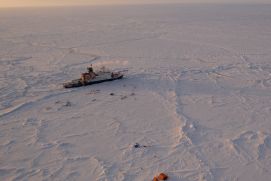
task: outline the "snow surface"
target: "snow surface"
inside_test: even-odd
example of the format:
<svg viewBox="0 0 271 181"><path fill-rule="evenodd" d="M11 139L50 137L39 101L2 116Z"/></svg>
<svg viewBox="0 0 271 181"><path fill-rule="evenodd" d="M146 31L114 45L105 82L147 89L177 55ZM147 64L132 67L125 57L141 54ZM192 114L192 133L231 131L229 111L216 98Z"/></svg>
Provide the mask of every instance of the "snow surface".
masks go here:
<svg viewBox="0 0 271 181"><path fill-rule="evenodd" d="M266 181L271 179L271 18L271 5L145 5L143 6L130 6L22 9L0 9L0 180L59 180L144 181L150 180L161 171L167 173L170 181L236 181ZM79 77L90 63L96 66L106 65L114 69L129 69L125 79L76 89L62 89L62 83Z"/></svg>

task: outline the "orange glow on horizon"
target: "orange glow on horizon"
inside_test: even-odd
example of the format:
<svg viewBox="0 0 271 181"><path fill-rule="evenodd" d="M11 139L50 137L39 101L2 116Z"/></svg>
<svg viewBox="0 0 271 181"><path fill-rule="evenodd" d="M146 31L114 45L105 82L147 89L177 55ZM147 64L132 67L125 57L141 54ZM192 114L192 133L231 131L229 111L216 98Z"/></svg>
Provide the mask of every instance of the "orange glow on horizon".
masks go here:
<svg viewBox="0 0 271 181"><path fill-rule="evenodd" d="M172 2L176 2L179 0L0 0L0 7L16 7L43 6L64 6L83 5L96 5L115 4L131 4L150 3L155 3ZM180 0L182 1L184 0Z"/></svg>

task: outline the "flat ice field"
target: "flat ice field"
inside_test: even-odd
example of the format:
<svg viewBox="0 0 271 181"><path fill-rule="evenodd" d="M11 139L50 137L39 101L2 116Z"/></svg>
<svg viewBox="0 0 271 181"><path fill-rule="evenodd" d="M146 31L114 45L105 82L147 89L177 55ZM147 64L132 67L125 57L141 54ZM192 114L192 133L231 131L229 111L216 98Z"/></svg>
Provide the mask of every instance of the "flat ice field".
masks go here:
<svg viewBox="0 0 271 181"><path fill-rule="evenodd" d="M157 173L164 172L169 176L169 181L265 181L271 179L271 5L146 5L142 6L131 6L19 9L0 9L0 180L28 180L143 181L150 181ZM76 89L62 89L62 83L79 77L92 62L94 67L105 65L113 69L129 69L125 79Z"/></svg>

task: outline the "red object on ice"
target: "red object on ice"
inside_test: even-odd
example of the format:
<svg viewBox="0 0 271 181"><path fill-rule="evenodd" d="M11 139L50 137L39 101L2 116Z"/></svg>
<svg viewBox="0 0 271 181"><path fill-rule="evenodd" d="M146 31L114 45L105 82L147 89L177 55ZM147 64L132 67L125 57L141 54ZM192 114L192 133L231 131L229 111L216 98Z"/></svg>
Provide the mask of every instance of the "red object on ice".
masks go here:
<svg viewBox="0 0 271 181"><path fill-rule="evenodd" d="M166 174L162 173L160 173L160 175L158 177L159 180L167 180L168 178L168 176Z"/></svg>

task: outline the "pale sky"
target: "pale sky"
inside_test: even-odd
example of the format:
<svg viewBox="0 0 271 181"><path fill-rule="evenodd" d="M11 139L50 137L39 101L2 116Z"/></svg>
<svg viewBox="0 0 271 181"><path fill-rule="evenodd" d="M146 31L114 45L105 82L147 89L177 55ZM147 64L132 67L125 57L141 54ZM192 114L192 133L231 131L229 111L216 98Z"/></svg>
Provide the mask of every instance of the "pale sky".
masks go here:
<svg viewBox="0 0 271 181"><path fill-rule="evenodd" d="M79 5L83 5L104 4L130 4L151 3L165 3L169 2L192 3L213 3L211 2L218 3L232 3L230 2L237 3L271 3L271 0L0 0L0 7L9 7L40 6L64 6Z"/></svg>

